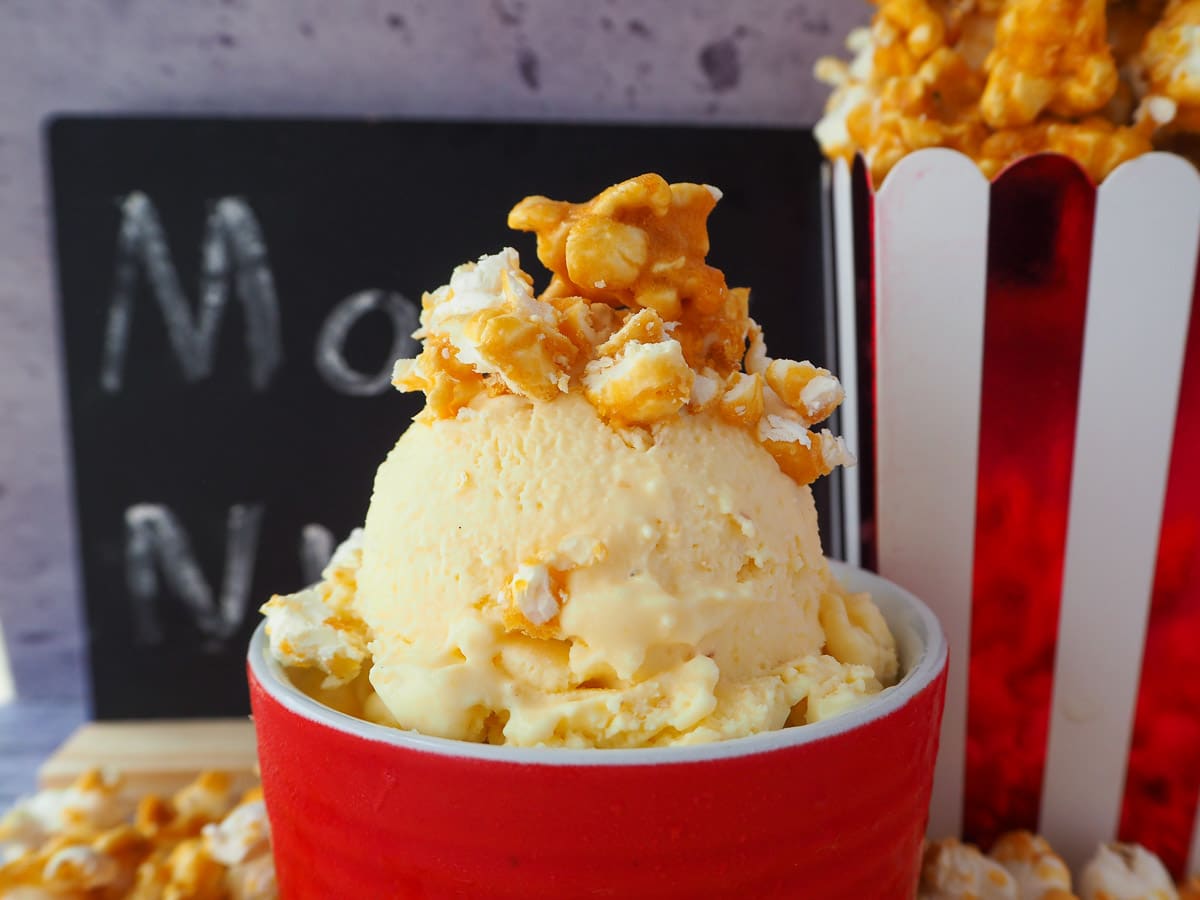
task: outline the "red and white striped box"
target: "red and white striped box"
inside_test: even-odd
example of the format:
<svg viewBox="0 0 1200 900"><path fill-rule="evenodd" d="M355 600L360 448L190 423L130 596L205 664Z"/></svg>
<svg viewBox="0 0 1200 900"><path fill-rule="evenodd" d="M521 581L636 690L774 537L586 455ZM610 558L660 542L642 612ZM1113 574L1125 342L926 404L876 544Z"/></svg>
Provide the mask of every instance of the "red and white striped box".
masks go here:
<svg viewBox="0 0 1200 900"><path fill-rule="evenodd" d="M932 148L905 157L873 192L860 164L832 166L833 245L839 362L849 397L840 424L863 464L842 476L847 555L914 591L938 613L950 640L951 665L930 835L962 834L984 844L1011 827L1038 829L1075 865L1114 836L1147 844L1177 872L1200 870L1200 474L1200 303L1196 303L1200 208L1200 176L1184 159L1156 152L1124 164L1096 188L1072 160L1052 155L1029 156L989 183L971 160L953 151Z"/></svg>

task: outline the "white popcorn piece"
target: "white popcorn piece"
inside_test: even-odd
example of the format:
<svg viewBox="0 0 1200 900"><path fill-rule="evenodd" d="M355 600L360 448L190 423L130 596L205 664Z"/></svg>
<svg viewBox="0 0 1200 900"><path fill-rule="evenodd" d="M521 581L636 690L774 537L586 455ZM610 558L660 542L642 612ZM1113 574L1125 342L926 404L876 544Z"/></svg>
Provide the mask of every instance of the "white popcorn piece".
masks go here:
<svg viewBox="0 0 1200 900"><path fill-rule="evenodd" d="M391 384L399 390L404 391L420 390L425 380L421 374L418 360L414 358L401 358L394 361L392 373Z"/></svg>
<svg viewBox="0 0 1200 900"><path fill-rule="evenodd" d="M554 618L559 613L559 602L552 587L548 568L542 564L524 564L519 566L509 585L515 604L528 621L536 625L542 625Z"/></svg>
<svg viewBox="0 0 1200 900"><path fill-rule="evenodd" d="M99 777L85 776L68 788L41 791L31 796L20 799L0 820L0 840L10 841L18 845L38 845L51 835L61 832L78 830L99 831L114 827L125 819L131 811L130 803L120 797L120 778L102 773Z"/></svg>
<svg viewBox="0 0 1200 900"><path fill-rule="evenodd" d="M318 669L328 675L322 686L327 689L347 683L358 675L368 655L366 635L358 629L350 626L323 600L322 587L318 585L290 595L275 595L259 610L266 616L269 651L278 662L286 666Z"/></svg>
<svg viewBox="0 0 1200 900"><path fill-rule="evenodd" d="M774 441L798 443L805 447L812 447L811 434L803 423L777 414L767 414L758 424L758 436L761 441Z"/></svg>
<svg viewBox="0 0 1200 900"><path fill-rule="evenodd" d="M706 409L717 399L722 387L721 383L710 369L698 374L694 377L688 405L694 411L700 411Z"/></svg>
<svg viewBox="0 0 1200 900"><path fill-rule="evenodd" d="M820 447L823 460L830 469L840 466L848 468L856 465L857 461L855 456L849 449L843 437L834 435L829 429L823 429L820 433Z"/></svg>
<svg viewBox="0 0 1200 900"><path fill-rule="evenodd" d="M1080 873L1079 888L1081 900L1177 900L1178 896L1174 883L1162 862L1158 857L1139 845L1120 843L1102 844Z"/></svg>
<svg viewBox="0 0 1200 900"><path fill-rule="evenodd" d="M1047 895L1058 897L1070 895L1072 887L1071 874L1065 863L1053 850L1045 839L1024 830L1003 835L991 849L989 856L1005 868L1016 882L1018 896L1023 899L1041 900Z"/></svg>
<svg viewBox="0 0 1200 900"><path fill-rule="evenodd" d="M207 824L202 831L206 849L211 857L226 866L233 866L259 855L269 848L270 828L264 801L258 800L238 806L218 824Z"/></svg>
<svg viewBox="0 0 1200 900"><path fill-rule="evenodd" d="M1150 95L1145 98L1142 105L1145 112L1158 126L1165 126L1174 120L1178 112L1178 104L1170 98L1162 95Z"/></svg>
<svg viewBox="0 0 1200 900"><path fill-rule="evenodd" d="M976 848L953 839L947 839L929 845L926 850L918 896L919 900L962 900L969 897L979 900L1021 900L1015 880L1002 866L986 857Z"/></svg>
<svg viewBox="0 0 1200 900"><path fill-rule="evenodd" d="M801 391L800 398L806 412L811 416L818 415L831 405L838 405L845 394L840 383L835 377L824 375L817 375Z"/></svg>
<svg viewBox="0 0 1200 900"><path fill-rule="evenodd" d="M279 895L273 859L270 853L265 853L230 868L227 879L232 900L274 900Z"/></svg>

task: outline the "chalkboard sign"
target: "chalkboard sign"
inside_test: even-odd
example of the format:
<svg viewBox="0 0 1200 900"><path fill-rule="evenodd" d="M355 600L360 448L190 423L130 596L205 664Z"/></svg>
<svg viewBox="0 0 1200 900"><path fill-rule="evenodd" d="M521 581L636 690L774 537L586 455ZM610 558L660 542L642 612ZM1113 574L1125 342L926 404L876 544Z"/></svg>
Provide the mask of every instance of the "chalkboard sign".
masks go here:
<svg viewBox="0 0 1200 900"><path fill-rule="evenodd" d="M722 187L725 196L711 219L712 260L734 284L752 286L752 312L764 325L776 355L826 360L819 157L809 134L792 130L476 123L66 118L48 126L81 565L88 622L94 714L100 719L245 713L244 647L270 593L295 590L316 577L333 543L364 519L375 469L422 402L389 387L390 362L415 350L411 337L421 293L445 282L454 265L507 245L516 246L530 271L544 279L530 236L506 230L507 209L529 192L581 201L615 181L647 171Z"/></svg>

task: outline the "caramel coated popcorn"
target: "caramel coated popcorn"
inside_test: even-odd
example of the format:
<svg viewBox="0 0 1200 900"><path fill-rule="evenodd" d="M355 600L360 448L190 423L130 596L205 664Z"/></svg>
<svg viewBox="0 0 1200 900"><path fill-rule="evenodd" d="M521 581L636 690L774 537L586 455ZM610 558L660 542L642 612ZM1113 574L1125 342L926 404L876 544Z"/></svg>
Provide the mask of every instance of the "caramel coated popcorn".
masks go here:
<svg viewBox="0 0 1200 900"><path fill-rule="evenodd" d="M277 896L267 820L259 788L238 799L232 795L230 776L220 772L206 772L172 797L143 796L132 810L119 799L121 779L106 778L98 771L87 772L66 790L45 790L19 803L0 820L0 898L32 900L271 900Z"/></svg>
<svg viewBox="0 0 1200 900"><path fill-rule="evenodd" d="M119 808L128 818L128 807L113 805L121 780L88 772L68 790L42 792L18 804L0 819L0 900L273 900L278 896L268 821L261 788L253 788L234 801L227 774L208 771L170 798L148 795L139 799L133 820L112 822ZM1068 867L1044 838L1022 830L1002 835L986 855L973 845L951 838L926 843L917 897L927 900L1200 900L1200 875L1175 884L1158 857L1136 844L1104 843L1081 869L1076 885ZM582 545L562 552L594 555L602 549ZM88 808L83 816L59 814L65 809L78 810ZM517 576L537 579L537 573L524 572ZM32 818L40 823L35 833L30 825Z"/></svg>
<svg viewBox="0 0 1200 900"><path fill-rule="evenodd" d="M1058 152L1076 159L1092 179L1099 182L1124 161L1157 148L1172 146L1175 135L1196 130L1200 117L1200 49L1193 38L1200 26L1200 0L961 0L879 0L871 27L853 31L846 42L853 60L821 59L815 75L835 89L814 132L827 157L849 159L861 151L876 186L906 154L927 147L945 147L966 153L989 178L1014 161L1035 152Z"/></svg>
<svg viewBox="0 0 1200 900"><path fill-rule="evenodd" d="M749 316L749 290L728 287L721 271L708 265L707 218L722 195L709 185L670 184L658 175L646 174L615 185L582 204L529 196L512 209L508 225L536 233L538 257L552 274L547 288L538 297L512 248L457 268L448 284L424 296L419 336L425 344L419 357L397 361L392 382L402 391L424 391L428 402L417 419L429 422L469 414L475 398L510 393L543 403L575 390L582 393L606 422L637 444L652 437L654 425L679 415L712 413L749 431L792 479L803 485L853 460L842 440L826 430L812 430L831 415L844 398L841 386L832 374L807 362L769 359L758 327ZM550 613L548 604L536 604L532 620Z"/></svg>

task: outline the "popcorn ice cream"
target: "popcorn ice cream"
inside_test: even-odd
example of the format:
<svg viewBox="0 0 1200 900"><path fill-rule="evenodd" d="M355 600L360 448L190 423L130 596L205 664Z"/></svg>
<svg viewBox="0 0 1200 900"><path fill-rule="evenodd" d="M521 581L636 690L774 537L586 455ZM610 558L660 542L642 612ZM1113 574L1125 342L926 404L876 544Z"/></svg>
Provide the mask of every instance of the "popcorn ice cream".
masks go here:
<svg viewBox="0 0 1200 900"><path fill-rule="evenodd" d="M509 226L536 233L538 258L553 274L540 295L511 247L459 267L446 285L424 296L418 357L397 362L393 381L401 391L424 391L427 403L378 471L363 533L340 550L318 585L264 605L270 649L301 689L342 712L435 736L527 746L634 747L719 740L824 719L875 695L899 676L895 643L870 597L846 593L823 558L809 483L852 459L842 440L820 426L843 399L833 374L810 363L773 359L748 311L748 289L727 287L722 272L708 265L707 217L722 195L715 188L644 175L611 187L584 204L529 196L510 212Z"/></svg>

